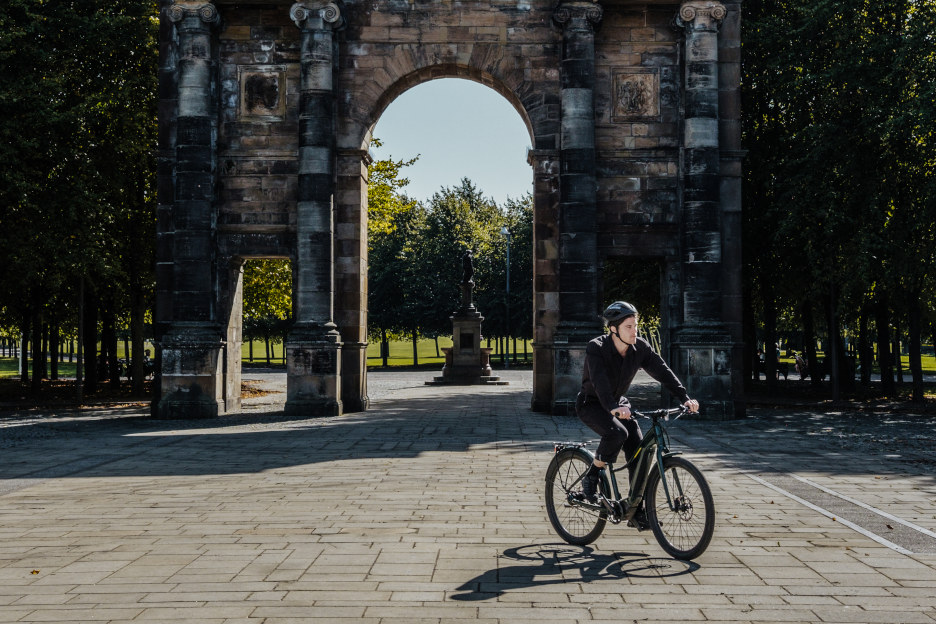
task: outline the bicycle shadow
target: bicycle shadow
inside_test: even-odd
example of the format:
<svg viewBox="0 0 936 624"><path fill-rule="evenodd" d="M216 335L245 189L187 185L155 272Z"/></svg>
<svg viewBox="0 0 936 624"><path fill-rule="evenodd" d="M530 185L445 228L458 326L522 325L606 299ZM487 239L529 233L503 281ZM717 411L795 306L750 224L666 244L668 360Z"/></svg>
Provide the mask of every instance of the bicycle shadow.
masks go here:
<svg viewBox="0 0 936 624"><path fill-rule="evenodd" d="M482 573L459 586L449 598L458 601L476 601L496 598L511 590L569 583L587 583L605 580L620 580L628 577L639 578L668 578L692 573L701 567L696 563L661 557L652 557L644 553L629 553L623 552L599 553L589 546L579 547L566 544L532 544L508 549L500 556L497 567ZM521 561L541 561L535 565L499 565L502 559Z"/></svg>

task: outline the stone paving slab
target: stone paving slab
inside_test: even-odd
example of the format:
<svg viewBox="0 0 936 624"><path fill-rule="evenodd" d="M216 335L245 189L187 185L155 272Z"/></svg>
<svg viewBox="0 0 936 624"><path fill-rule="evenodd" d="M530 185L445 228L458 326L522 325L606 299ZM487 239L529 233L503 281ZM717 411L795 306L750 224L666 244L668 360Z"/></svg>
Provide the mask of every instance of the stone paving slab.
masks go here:
<svg viewBox="0 0 936 624"><path fill-rule="evenodd" d="M243 414L207 422L157 421L134 409L0 415L0 622L368 623L549 622L936 622L936 554L897 551L779 487L796 477L866 506L915 526L921 548L936 525L936 461L923 445L902 454L856 442L881 434L880 415L858 422L851 415L751 409L752 417L738 422L679 422L671 430L675 444L703 469L716 495L716 533L709 550L693 563L669 559L649 534L610 524L594 545L575 547L562 543L552 531L543 508L543 477L555 441L595 438L575 419L530 413L530 372L508 371L508 387L425 387L426 373L371 373L371 411L322 420L283 417L281 379L265 377L274 394L246 402ZM904 416L923 431L930 421Z"/></svg>

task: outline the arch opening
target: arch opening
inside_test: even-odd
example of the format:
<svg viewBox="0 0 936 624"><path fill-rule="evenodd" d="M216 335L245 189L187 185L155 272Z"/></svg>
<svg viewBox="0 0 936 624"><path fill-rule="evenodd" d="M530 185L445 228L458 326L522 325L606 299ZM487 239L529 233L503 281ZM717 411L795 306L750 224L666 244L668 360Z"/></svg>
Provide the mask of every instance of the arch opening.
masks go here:
<svg viewBox="0 0 936 624"><path fill-rule="evenodd" d="M435 220L425 225L430 239L437 242L437 257L426 259L438 276L437 282L448 294L432 298L437 319L424 333L431 340L440 335L452 336L451 316L458 306L461 247L474 247L478 274L477 303L485 319L484 337L501 337L508 332L517 338L517 347L510 341L509 351L533 357L533 253L534 175L526 156L530 149L530 123L516 97L489 77L470 75L455 66L416 73L399 82L381 98L380 110L361 146L370 149L371 175L360 188L360 210L363 215L373 194L386 197L386 187L368 188L376 183L387 184L372 169L383 160L405 161L418 156L418 161L398 174L412 182L393 190L411 199L410 208L419 220L431 214ZM373 233L368 239L367 227L360 227L364 242L359 247L369 255L364 264L370 273L362 275L362 297L366 306L359 335L372 339L382 335L390 315L380 308L388 288L374 275L375 263L386 263L386 243L375 257ZM449 237L442 223L462 216L471 223ZM510 237L510 297L507 293L507 237L500 232L505 226ZM382 364L380 345L370 345L371 364ZM460 201L469 208L464 212L451 204ZM372 135L383 144L379 147L372 144ZM419 135L424 141L412 141L410 135Z"/></svg>

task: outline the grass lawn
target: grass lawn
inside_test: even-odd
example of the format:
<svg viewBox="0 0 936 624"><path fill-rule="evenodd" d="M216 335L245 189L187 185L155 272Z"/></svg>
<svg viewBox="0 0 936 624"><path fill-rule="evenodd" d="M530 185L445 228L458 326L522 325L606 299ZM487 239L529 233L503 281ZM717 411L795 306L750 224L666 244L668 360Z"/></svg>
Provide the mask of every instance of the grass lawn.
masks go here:
<svg viewBox="0 0 936 624"><path fill-rule="evenodd" d="M439 355L436 354L436 342L431 339L419 339L417 348L420 366L443 366L445 356L441 352L441 348L453 346L451 338L439 338ZM413 365L412 342L391 342L388 365L392 367L404 367ZM0 357L0 378L18 376L18 370L16 358ZM383 365L378 342L370 342L367 351L367 363L369 367L375 368ZM932 355L932 348L926 348L926 354L922 356L923 372L928 375L936 375L936 356ZM254 364L265 364L265 344L261 341L254 341ZM76 363L59 362L59 375L64 378L75 377ZM272 345L272 363L281 365L283 361L283 344ZM909 380L909 356L901 356L905 380ZM492 353L492 364L497 368L500 364L500 353ZM788 364L792 372L794 363L793 358L781 357L780 361ZM519 340L517 346L518 351L517 358L522 361L524 355L522 344ZM248 362L249 346L244 344L242 353L243 361ZM532 344L527 341L527 362L532 361ZM825 360L824 354L818 353L819 360ZM492 340L491 347L497 346ZM874 372L878 372L876 366Z"/></svg>
<svg viewBox="0 0 936 624"><path fill-rule="evenodd" d="M451 338L439 338L438 346L440 350L437 357L436 342L431 339L420 339L417 343L419 365L430 367L437 366L441 368L444 362L444 354L440 349L453 346ZM412 342L391 342L388 361L389 367L411 367L413 363ZM19 376L17 359L10 357L0 357L0 378ZM367 350L367 366L374 368L383 366L383 361L380 355L380 343L371 341ZM266 348L263 341L253 341L253 363L262 365L266 363ZM66 362L59 362L59 376L63 378L74 378L76 373L76 362L68 363L66 355ZM271 344L271 365L283 365L283 343ZM523 343L517 340L517 360L523 361ZM249 347L245 342L242 349L242 361L248 363ZM527 340L527 362L532 362L532 342ZM492 356L492 366L500 367L500 354L495 352ZM123 357L122 344L117 355ZM495 348L493 340L490 347ZM486 341L481 345L487 347Z"/></svg>
<svg viewBox="0 0 936 624"><path fill-rule="evenodd" d="M437 355L435 339L418 339L417 344L418 361L420 366L436 366L441 367L444 363L444 354L441 349L452 346L452 341L450 337L440 337L438 343L439 350ZM388 367L408 367L413 366L413 349L411 341L391 341L389 347ZM367 363L369 367L383 367L383 361L380 355L380 342L369 342L367 350ZM266 364L266 347L262 341L255 341L253 348L253 363L258 364ZM283 343L271 345L271 363L281 365L283 361ZM523 361L523 343L517 340L517 360ZM532 342L527 340L527 361L532 363ZM242 350L242 357L244 362L248 362L249 352L249 346L245 344ZM497 367L500 362L500 353L492 353L492 364ZM496 348L495 341L491 341L491 348ZM483 341L482 347L487 347L487 342Z"/></svg>
<svg viewBox="0 0 936 624"><path fill-rule="evenodd" d="M936 356L934 356L932 347L928 346L923 346L924 353L920 356L924 375L936 375ZM909 365L909 356L901 355L901 363L905 380L909 380L911 375ZM795 371L795 358L782 356L777 360L782 363L788 363L790 372ZM823 361L827 359L825 353L819 351L817 355L818 360ZM876 363L872 370L874 374L878 374L880 371Z"/></svg>

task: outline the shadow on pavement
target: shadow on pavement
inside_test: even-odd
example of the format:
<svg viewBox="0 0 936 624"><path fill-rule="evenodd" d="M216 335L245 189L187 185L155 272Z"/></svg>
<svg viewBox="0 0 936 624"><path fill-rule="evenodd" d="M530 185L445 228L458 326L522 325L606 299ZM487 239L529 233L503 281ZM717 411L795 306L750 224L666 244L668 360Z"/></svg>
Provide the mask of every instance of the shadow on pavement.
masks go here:
<svg viewBox="0 0 936 624"><path fill-rule="evenodd" d="M286 417L282 412L234 415L199 421L171 421L154 419L138 411L98 418L31 419L28 424L0 429L0 436L7 437L0 474L1 479L65 477L74 474L84 477L222 474L253 473L283 467L361 458L413 457L426 452L464 452L470 447L495 444L502 453L520 453L534 446L550 449L555 436L551 417L529 411L530 392L526 389L508 389L486 394L468 389L455 389L425 397L384 400L372 411L329 418ZM11 441L14 429L20 442Z"/></svg>
<svg viewBox="0 0 936 624"><path fill-rule="evenodd" d="M700 566L696 563L658 557L650 557L644 553L598 552L590 546L580 547L564 544L532 545L507 549L500 557L497 568L482 573L462 584L450 598L459 601L477 601L497 598L508 591L570 583L587 583L628 578L666 578L684 575L698 570ZM501 562L513 560L522 563L501 565Z"/></svg>
<svg viewBox="0 0 936 624"><path fill-rule="evenodd" d="M134 409L99 411L93 413L8 416L0 424L0 447L5 456L0 468L0 479L55 478L71 476L184 475L253 473L283 467L362 458L408 458L427 452L459 453L486 444L506 454L551 450L553 442L561 440L590 440L598 437L574 418L530 412L530 388L509 386L497 388L455 387L427 390L425 396L415 396L414 384L407 379L407 397L378 400L370 411L333 418L286 417L281 411L249 412L202 421L170 421L150 419L147 410ZM843 412L756 408L749 411L750 417L739 421L680 421L671 428L674 450L702 453L742 469L783 472L817 468L832 474L866 473L871 469L882 475L914 473L933 474L936 466L936 417L905 414ZM651 387L644 400L651 403L656 397Z"/></svg>

